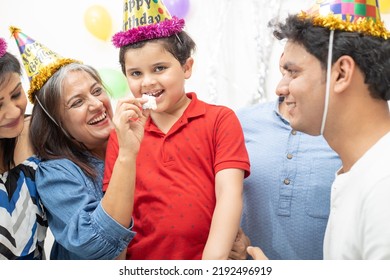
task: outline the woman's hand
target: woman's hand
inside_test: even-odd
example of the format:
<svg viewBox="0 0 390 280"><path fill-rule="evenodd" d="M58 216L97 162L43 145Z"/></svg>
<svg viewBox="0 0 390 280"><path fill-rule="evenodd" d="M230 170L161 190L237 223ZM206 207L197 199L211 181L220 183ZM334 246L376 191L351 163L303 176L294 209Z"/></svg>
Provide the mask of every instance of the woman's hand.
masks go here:
<svg viewBox="0 0 390 280"><path fill-rule="evenodd" d="M138 153L139 149L144 133L144 126L146 121L150 114L150 110L143 110L141 105L148 100L138 98L128 97L119 100L117 104L115 113L113 118L113 122L115 127L118 139L118 143L121 151L125 152L126 154L131 153Z"/></svg>
<svg viewBox="0 0 390 280"><path fill-rule="evenodd" d="M229 255L229 259L234 260L246 260L247 258L247 247L251 245L250 239L245 234L242 229L243 228L239 228L237 235L232 248Z"/></svg>
<svg viewBox="0 0 390 280"><path fill-rule="evenodd" d="M247 249L248 254L255 260L268 260L268 259L263 252L259 247L255 247L249 246Z"/></svg>

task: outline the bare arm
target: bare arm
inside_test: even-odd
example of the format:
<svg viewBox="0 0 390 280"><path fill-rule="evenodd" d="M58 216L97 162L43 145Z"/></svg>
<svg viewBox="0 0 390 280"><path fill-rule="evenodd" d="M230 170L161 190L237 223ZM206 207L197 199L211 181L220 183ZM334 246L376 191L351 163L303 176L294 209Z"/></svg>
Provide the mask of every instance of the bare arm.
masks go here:
<svg viewBox="0 0 390 280"><path fill-rule="evenodd" d="M242 197L243 185L244 171L237 169L226 169L217 173L215 180L216 204L211 224L209 235L203 252L202 259L211 259L215 260L220 259L227 259L231 250L239 228L242 209Z"/></svg>

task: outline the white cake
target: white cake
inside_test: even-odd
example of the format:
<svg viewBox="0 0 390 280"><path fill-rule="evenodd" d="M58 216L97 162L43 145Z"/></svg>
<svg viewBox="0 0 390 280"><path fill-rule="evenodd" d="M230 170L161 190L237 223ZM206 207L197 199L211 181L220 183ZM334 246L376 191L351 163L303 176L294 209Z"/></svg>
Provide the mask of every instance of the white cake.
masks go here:
<svg viewBox="0 0 390 280"><path fill-rule="evenodd" d="M142 108L144 109L148 109L155 110L157 108L156 99L154 96L146 95L148 94L144 94L143 93L142 98L148 99L148 101L147 102L143 104Z"/></svg>

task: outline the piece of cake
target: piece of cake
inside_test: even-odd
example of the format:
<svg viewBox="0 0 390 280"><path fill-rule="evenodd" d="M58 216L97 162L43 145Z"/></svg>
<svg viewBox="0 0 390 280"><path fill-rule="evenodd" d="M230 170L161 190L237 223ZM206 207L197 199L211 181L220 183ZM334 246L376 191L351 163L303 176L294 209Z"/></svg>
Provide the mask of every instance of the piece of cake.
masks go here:
<svg viewBox="0 0 390 280"><path fill-rule="evenodd" d="M147 99L149 100L147 102L143 104L142 108L144 109L148 109L155 110L157 108L156 99L154 96L146 95L148 94L144 94L143 93L142 98Z"/></svg>

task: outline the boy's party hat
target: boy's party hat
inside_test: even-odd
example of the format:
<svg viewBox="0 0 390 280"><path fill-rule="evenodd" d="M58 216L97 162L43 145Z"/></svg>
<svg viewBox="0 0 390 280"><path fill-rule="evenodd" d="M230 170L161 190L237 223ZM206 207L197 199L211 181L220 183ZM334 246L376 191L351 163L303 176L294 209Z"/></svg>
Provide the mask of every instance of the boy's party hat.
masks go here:
<svg viewBox="0 0 390 280"><path fill-rule="evenodd" d="M129 0L124 0L124 8L123 29L124 30L115 34L112 39L113 44L118 48L141 41L166 37L173 35L182 31L185 23L183 19L178 19L176 16L172 17L167 9L161 0L146 1L142 0L137 1Z"/></svg>
<svg viewBox="0 0 390 280"><path fill-rule="evenodd" d="M10 27L10 32L15 39L21 55L23 64L30 82L30 88L28 92L29 101L34 104L36 92L41 89L48 79L59 69L63 66L77 61L72 59L64 58L58 54L52 51L45 46L21 32L19 28L14 27Z"/></svg>
<svg viewBox="0 0 390 280"><path fill-rule="evenodd" d="M338 30L342 31L364 33L362 34L378 37L382 37L387 40L390 36L390 33L386 29L384 24L381 19L378 0L317 0L314 6L306 12L301 12L299 16L303 19L311 18L315 26L321 26L333 30Z"/></svg>
<svg viewBox="0 0 390 280"><path fill-rule="evenodd" d="M6 41L2 38L0 36L0 59L5 54L7 50L7 46Z"/></svg>

